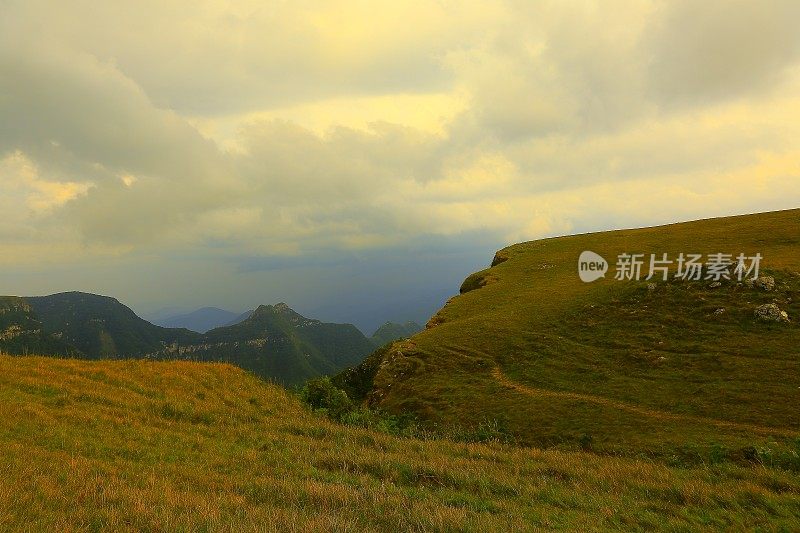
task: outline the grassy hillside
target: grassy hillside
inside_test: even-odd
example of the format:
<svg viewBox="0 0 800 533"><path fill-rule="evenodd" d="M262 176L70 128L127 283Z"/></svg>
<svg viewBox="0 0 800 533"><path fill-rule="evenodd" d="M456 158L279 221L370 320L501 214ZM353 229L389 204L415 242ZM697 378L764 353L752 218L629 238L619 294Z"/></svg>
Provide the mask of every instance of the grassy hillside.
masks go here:
<svg viewBox="0 0 800 533"><path fill-rule="evenodd" d="M372 405L394 412L409 412L438 424L471 425L482 419L495 419L524 444L590 448L596 451L660 457L675 463L723 456L740 462L762 457L795 467L800 433L800 268L800 210L701 221L661 227L555 238L515 245L498 252L492 267L468 277L461 291L430 322L427 330L366 361L363 368L350 372ZM777 285L772 291L725 279L719 287L708 281L614 281L615 258L621 253L668 254L674 259L681 253L763 254L762 274L774 276ZM577 259L583 250L598 252L612 264L606 278L590 284L579 281ZM773 302L788 313L791 323L769 323L756 320L754 310L759 305Z"/></svg>
<svg viewBox="0 0 800 533"><path fill-rule="evenodd" d="M730 465L679 470L643 460L601 457L579 452L542 451L503 446L403 439L333 424L304 410L292 396L229 365L180 362L108 361L101 362L0 356L0 508L0 530L99 530L355 531L441 530L508 531L541 527L590 530L670 528L676 530L707 528L792 530L800 527L800 482L796 476L769 469Z"/></svg>

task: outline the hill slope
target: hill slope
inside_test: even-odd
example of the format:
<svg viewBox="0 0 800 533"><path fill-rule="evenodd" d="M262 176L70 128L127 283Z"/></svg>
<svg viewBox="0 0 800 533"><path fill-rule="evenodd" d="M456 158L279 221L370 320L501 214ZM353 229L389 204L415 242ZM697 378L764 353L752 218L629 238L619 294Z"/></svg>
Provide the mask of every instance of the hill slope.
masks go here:
<svg viewBox="0 0 800 533"><path fill-rule="evenodd" d="M796 476L761 468L743 468L731 465L710 468L672 469L644 461L500 446L403 439L359 429L338 426L307 412L286 392L228 365L181 362L113 361L98 362L30 357L0 357L0 513L0 530L79 530L376 531L431 530L519 531L540 528L595 530L669 529L794 530L800 525L800 484Z"/></svg>
<svg viewBox="0 0 800 533"><path fill-rule="evenodd" d="M460 295L452 299L430 322L426 331L369 357L361 367L339 377L362 392L371 404L393 412L410 412L433 423L470 425L483 418L496 419L526 444L591 447L596 451L653 455L676 461L685 455L720 453L738 459L753 455L755 449L792 450L800 431L800 299L800 210L709 220L660 227L564 237L518 244L497 252L492 267L468 277ZM762 273L776 278L773 290L735 281L615 281L614 260L622 253L664 254L675 259L680 253L763 255ZM612 268L606 278L592 283L582 283L578 276L578 256L589 249L610 260ZM755 320L755 308L775 302L793 321L769 323Z"/></svg>
<svg viewBox="0 0 800 533"><path fill-rule="evenodd" d="M70 344L62 339L62 335L45 331L42 323L31 306L25 299L12 296L1 296L0 301L0 353L20 354L39 353L46 353L58 356L77 356L81 355L80 351Z"/></svg>

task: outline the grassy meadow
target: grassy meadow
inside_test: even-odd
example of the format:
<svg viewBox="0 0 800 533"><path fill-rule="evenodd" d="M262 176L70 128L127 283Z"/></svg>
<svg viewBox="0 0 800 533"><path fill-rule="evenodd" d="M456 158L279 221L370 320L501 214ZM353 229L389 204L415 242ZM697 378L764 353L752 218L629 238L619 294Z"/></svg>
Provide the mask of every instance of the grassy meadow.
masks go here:
<svg viewBox="0 0 800 533"><path fill-rule="evenodd" d="M679 531L719 528L733 529L796 530L800 525L800 480L790 473L760 466L743 467L732 464L677 468L647 460L598 456L590 453L536 450L498 444L467 444L441 440L408 439L335 424L306 410L292 394L226 364L128 361L96 362L34 357L0 356L0 530L292 531L457 531L508 531L547 528L590 530L669 529Z"/></svg>

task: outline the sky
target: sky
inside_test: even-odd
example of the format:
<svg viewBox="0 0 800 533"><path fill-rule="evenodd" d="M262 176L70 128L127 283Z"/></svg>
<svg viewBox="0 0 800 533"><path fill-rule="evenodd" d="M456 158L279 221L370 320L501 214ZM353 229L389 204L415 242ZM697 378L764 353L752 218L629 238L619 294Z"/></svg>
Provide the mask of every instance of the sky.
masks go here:
<svg viewBox="0 0 800 533"><path fill-rule="evenodd" d="M367 331L387 320L426 319L474 271L486 267L495 250L512 243L557 235L799 207L800 191L800 4L796 0L550 1L519 0L269 1L139 0L135 2L0 0L0 294L34 295L76 290L113 295L144 316L211 305L237 311L282 301L313 317L354 323Z"/></svg>

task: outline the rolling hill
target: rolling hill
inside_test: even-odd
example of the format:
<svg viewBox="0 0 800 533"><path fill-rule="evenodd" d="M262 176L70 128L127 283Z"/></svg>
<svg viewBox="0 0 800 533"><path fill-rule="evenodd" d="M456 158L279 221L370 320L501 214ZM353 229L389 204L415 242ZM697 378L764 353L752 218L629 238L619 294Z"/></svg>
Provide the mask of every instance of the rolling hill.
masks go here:
<svg viewBox="0 0 800 533"><path fill-rule="evenodd" d="M95 361L0 356L0 510L0 530L50 531L99 530L192 531L516 531L543 529L583 530L797 530L800 511L800 483L796 475L768 468L741 467L731 464L692 468L670 468L646 460L606 457L580 452L544 451L497 444L476 444L402 438L363 429L337 425L307 411L290 393L229 365L185 362Z"/></svg>
<svg viewBox="0 0 800 533"><path fill-rule="evenodd" d="M371 355L360 366L337 377L338 384L370 405L394 413L410 413L434 425L470 426L483 419L495 420L522 443L539 446L582 447L601 453L650 456L676 463L720 456L742 461L765 449L790 458L800 438L800 316L800 210L696 221L659 227L570 236L523 243L498 251L490 267L466 278L459 295L451 299L430 321L425 331ZM616 280L614 263L620 254L654 254L661 259L663 252L676 259L681 254L762 254L761 277L771 283L674 279L676 265L672 265L669 280ZM578 257L589 249L612 263L606 278L584 284L578 277ZM757 307L771 304L788 314L789 321L761 321L754 315Z"/></svg>

